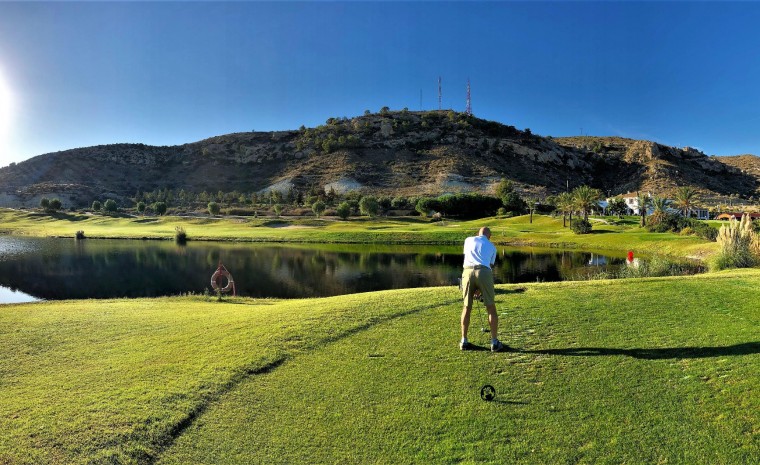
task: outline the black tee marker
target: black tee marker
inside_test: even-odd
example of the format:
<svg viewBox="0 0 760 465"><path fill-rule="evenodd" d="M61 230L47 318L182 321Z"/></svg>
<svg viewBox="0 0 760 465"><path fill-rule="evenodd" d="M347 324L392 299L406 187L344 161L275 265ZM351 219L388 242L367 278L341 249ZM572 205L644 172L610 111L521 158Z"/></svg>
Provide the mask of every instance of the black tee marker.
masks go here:
<svg viewBox="0 0 760 465"><path fill-rule="evenodd" d="M490 385L485 385L481 388L480 393L481 398L485 401L490 401L494 399L496 395L496 392L494 387Z"/></svg>

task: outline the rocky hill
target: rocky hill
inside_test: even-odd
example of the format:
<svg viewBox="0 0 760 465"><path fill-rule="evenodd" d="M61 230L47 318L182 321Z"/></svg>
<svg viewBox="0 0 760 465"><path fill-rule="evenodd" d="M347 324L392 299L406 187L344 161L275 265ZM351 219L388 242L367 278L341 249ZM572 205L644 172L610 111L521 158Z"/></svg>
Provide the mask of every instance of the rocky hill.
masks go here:
<svg viewBox="0 0 760 465"><path fill-rule="evenodd" d="M760 163L756 156L712 157L693 149L668 147L651 142L611 137L543 137L510 126L451 111L399 111L345 118L331 118L322 126L289 131L236 133L178 146L157 147L140 144L118 144L83 148L41 155L21 163L0 169L0 206L36 206L42 196L61 198L65 206L88 206L94 199L115 198L125 206L136 192L167 188L195 192L283 190L316 187L344 192L353 188L376 194L403 195L439 194L446 192L490 192L501 177L513 180L522 192L542 196L586 183L613 195L641 189L666 195L678 186L691 184L708 197L757 196L760 185Z"/></svg>

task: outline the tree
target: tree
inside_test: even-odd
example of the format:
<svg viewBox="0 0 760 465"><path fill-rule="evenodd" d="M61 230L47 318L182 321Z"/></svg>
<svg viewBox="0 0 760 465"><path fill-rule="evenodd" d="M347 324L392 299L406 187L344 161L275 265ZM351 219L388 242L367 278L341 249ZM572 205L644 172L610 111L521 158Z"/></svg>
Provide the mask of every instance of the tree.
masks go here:
<svg viewBox="0 0 760 465"><path fill-rule="evenodd" d="M415 209L421 216L425 217L434 213L435 211L440 209L440 202L434 198L423 197L418 199L415 205Z"/></svg>
<svg viewBox="0 0 760 465"><path fill-rule="evenodd" d="M144 213L146 209L146 203L141 201L137 203L136 208L136 209L139 214L144 214Z"/></svg>
<svg viewBox="0 0 760 465"><path fill-rule="evenodd" d="M337 209L337 213L340 218L344 220L347 220L350 215L351 211L351 207L348 202L343 202L338 205Z"/></svg>
<svg viewBox="0 0 760 465"><path fill-rule="evenodd" d="M592 188L586 185L581 185L573 190L572 195L574 206L578 210L582 212L584 221L588 221L588 213L596 206L598 206L598 202L602 197L602 193L597 189Z"/></svg>
<svg viewBox="0 0 760 465"><path fill-rule="evenodd" d="M692 208L698 200L698 194L696 190L689 186L683 186L676 189L674 204L678 208L683 212L683 217L689 217Z"/></svg>
<svg viewBox="0 0 760 465"><path fill-rule="evenodd" d="M103 205L103 210L108 213L113 213L117 211L118 207L116 203L113 199L107 199Z"/></svg>
<svg viewBox="0 0 760 465"><path fill-rule="evenodd" d="M54 212L60 210L62 207L62 203L58 198L54 198L50 200L49 205L49 210Z"/></svg>
<svg viewBox="0 0 760 465"><path fill-rule="evenodd" d="M312 208L313 212L314 212L316 217L319 218L324 212L326 208L326 206L325 202L321 200L317 200L317 201L313 203Z"/></svg>
<svg viewBox="0 0 760 465"><path fill-rule="evenodd" d="M44 197L40 200L39 207L46 211L49 210L50 206L50 201L48 198Z"/></svg>
<svg viewBox="0 0 760 465"><path fill-rule="evenodd" d="M571 194L567 192L563 192L558 195L556 199L556 205L557 209L561 211L563 215L563 227L567 226L566 220L567 214L571 212L573 207L573 199Z"/></svg>
<svg viewBox="0 0 760 465"><path fill-rule="evenodd" d="M640 226L642 227L646 226L646 216L648 207L651 201L649 195L637 192L637 200L640 218Z"/></svg>
<svg viewBox="0 0 760 465"><path fill-rule="evenodd" d="M382 115L386 115L388 114L390 110L388 106L383 106L380 110L380 114Z"/></svg>
<svg viewBox="0 0 760 465"><path fill-rule="evenodd" d="M616 215L620 218L627 213L628 209L627 205L624 199L620 197L615 197L609 201L609 204L608 208L611 215Z"/></svg>
<svg viewBox="0 0 760 465"><path fill-rule="evenodd" d="M377 216L379 209L379 204L376 198L369 196L365 196L359 201L359 205L360 213L367 216L372 217Z"/></svg>
<svg viewBox="0 0 760 465"><path fill-rule="evenodd" d="M282 205L278 203L276 204L275 204L273 208L274 208L275 216L279 218L282 212Z"/></svg>
<svg viewBox="0 0 760 465"><path fill-rule="evenodd" d="M94 201L93 202L91 208L93 211L98 212L102 210L102 205L100 201L96 200Z"/></svg>
<svg viewBox="0 0 760 465"><path fill-rule="evenodd" d="M663 197L653 196L651 202L653 208L655 213L665 213L668 205L670 202L669 200Z"/></svg>
<svg viewBox="0 0 760 465"><path fill-rule="evenodd" d="M521 213L526 210L527 205L525 201L515 192L513 183L510 181L502 178L496 189L496 196L501 199L505 209L509 212Z"/></svg>
<svg viewBox="0 0 760 465"><path fill-rule="evenodd" d="M212 201L207 204L207 208L209 212L210 215L215 216L219 214L220 212L220 207L218 203Z"/></svg>
<svg viewBox="0 0 760 465"><path fill-rule="evenodd" d="M156 213L160 216L164 215L166 213L167 209L167 204L164 202L156 202L154 205L154 209Z"/></svg>

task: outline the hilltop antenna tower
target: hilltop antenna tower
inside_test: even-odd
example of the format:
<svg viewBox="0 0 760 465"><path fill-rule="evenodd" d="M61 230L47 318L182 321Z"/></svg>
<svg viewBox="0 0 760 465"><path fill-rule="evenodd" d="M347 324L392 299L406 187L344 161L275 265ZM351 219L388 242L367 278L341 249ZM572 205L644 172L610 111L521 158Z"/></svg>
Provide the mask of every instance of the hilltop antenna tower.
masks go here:
<svg viewBox="0 0 760 465"><path fill-rule="evenodd" d="M468 77L467 83L466 102L466 106L465 113L472 116L471 99L470 84L470 80Z"/></svg>
<svg viewBox="0 0 760 465"><path fill-rule="evenodd" d="M438 82L438 103L439 105L438 110L441 111L442 109L442 91L441 78L439 75Z"/></svg>

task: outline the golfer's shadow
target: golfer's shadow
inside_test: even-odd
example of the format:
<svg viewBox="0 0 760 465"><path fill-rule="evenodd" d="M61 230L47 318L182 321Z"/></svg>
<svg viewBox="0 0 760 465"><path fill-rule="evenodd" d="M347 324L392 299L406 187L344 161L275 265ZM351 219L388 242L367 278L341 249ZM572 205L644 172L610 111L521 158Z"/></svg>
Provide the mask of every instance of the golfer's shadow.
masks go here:
<svg viewBox="0 0 760 465"><path fill-rule="evenodd" d="M688 358L702 358L760 354L760 342L751 342L728 346L702 347L645 348L622 349L612 348L597 348L593 347L537 350L519 350L520 353L571 356L607 356L622 355L640 359L652 360Z"/></svg>
<svg viewBox="0 0 760 465"><path fill-rule="evenodd" d="M507 289L495 289L495 293L496 295L507 294L520 294L526 292L527 289L523 287L519 287L521 288Z"/></svg>
<svg viewBox="0 0 760 465"><path fill-rule="evenodd" d="M466 351L476 351L474 352L481 351L489 351L490 353L490 347L482 346L480 346L471 342L468 348L466 348Z"/></svg>

